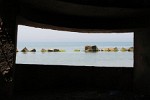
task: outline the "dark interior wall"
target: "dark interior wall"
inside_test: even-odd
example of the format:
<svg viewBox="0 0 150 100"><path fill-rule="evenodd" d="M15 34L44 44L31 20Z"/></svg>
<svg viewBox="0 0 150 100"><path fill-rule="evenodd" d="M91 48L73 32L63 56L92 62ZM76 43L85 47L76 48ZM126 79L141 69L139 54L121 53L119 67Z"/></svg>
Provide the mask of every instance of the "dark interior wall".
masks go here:
<svg viewBox="0 0 150 100"><path fill-rule="evenodd" d="M14 86L14 90L16 93L23 92L35 91L40 92L43 90L76 89L90 89L107 90L116 89L121 90L125 90L132 89L133 73L133 68L105 68L85 67L81 66L77 67L71 66L55 66L33 65L15 65ZM57 15L52 16L45 13L41 17L42 11L40 15L38 11L35 12L33 11L28 12L30 9L25 8L26 12L22 11L22 15L26 16L32 14L32 16L28 16L27 18L37 22L42 22L46 24L50 24L58 26L74 27L84 29L90 28L93 29L97 29L101 28L106 30L109 29L121 29L119 30L126 29L140 28L142 24L143 27L147 26L146 22L148 22L143 14L142 18L137 17L129 19L130 18L120 18L118 21L116 18L107 20L107 18L99 17L96 20L94 17L92 22L90 17L85 18L83 17L76 17L74 16L64 17L60 19L53 20ZM149 49L150 51L149 41L149 37L150 29L143 29L135 32L135 56L134 79L134 85L137 91L141 92L150 93L150 80L149 76L150 68L150 56ZM8 0L4 0L4 5L2 4L0 11L1 16L3 17L6 24L6 27L10 36L12 40L14 47L16 46L16 20L17 10L15 2ZM5 88L9 95L11 86L7 88L4 87L5 83L4 85L0 85L0 87ZM41 20L45 18L50 18L49 16L53 19L49 19L49 21L45 20ZM72 21L76 23L72 25ZM0 76L2 83L4 80L3 80ZM71 17L70 21L67 20ZM74 18L78 18L75 21ZM93 24L87 24L91 22ZM58 22L62 21L63 23ZM148 0L144 0L145 2ZM15 51L15 47L13 50ZM145 17L148 18L150 17ZM11 57L12 58L15 56Z"/></svg>
<svg viewBox="0 0 150 100"><path fill-rule="evenodd" d="M16 32L17 28L16 21L16 6L13 1L11 1L8 3L9 0L4 0L2 1L0 0L0 20L1 18L0 25L0 98L1 100L11 98L13 85L13 78L12 80L13 72L13 68L15 60L16 42Z"/></svg>
<svg viewBox="0 0 150 100"><path fill-rule="evenodd" d="M99 91L115 90L126 91L132 90L133 74L133 68L128 68L100 67L95 67L75 66L65 66L39 65L29 65L17 64L15 68L15 75L14 79L15 85L14 89L15 93L27 93L31 92L34 93L38 92L43 93L41 92L47 91L52 92L50 91L65 90L63 91L68 90L70 91L75 90L79 91L84 90L89 90L93 89Z"/></svg>
<svg viewBox="0 0 150 100"><path fill-rule="evenodd" d="M136 91L141 92L147 93L150 94L150 47L149 43L150 39L149 41L150 37L149 39L150 29L148 28L144 29L143 29L135 32L135 65L134 74L135 72L134 77L134 84L136 88Z"/></svg>

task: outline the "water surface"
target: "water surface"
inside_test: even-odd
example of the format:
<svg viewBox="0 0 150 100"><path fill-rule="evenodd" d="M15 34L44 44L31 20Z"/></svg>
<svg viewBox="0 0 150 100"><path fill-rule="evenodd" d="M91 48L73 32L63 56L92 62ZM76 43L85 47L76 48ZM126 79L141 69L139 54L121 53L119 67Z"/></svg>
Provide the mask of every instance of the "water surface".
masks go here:
<svg viewBox="0 0 150 100"><path fill-rule="evenodd" d="M21 42L17 44L17 47L20 52L24 47L26 47L29 49L33 49L34 48L38 51L36 52L28 52L26 53L18 52L16 56L16 63L21 64L35 64L54 65L66 65L83 66L87 66L106 67L133 67L133 61L134 63L133 56L133 52L120 52L122 51L114 52L96 52L94 53L90 52L88 53L84 52L84 47L87 45L98 45L96 46L100 49L103 48L112 47L116 47L120 50L123 47L127 48L132 47L133 47L133 43L131 42L60 42L34 42L30 43L26 42ZM40 50L43 48L48 49L52 48L52 49L56 48L59 49L63 49L67 52L48 52L42 53ZM82 51L78 52L74 52L74 49L79 49Z"/></svg>

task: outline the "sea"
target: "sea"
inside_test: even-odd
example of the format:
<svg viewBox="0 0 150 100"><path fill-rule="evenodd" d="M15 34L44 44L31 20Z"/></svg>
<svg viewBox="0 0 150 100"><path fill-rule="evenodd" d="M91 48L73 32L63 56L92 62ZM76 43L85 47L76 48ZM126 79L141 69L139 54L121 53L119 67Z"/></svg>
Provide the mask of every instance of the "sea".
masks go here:
<svg viewBox="0 0 150 100"><path fill-rule="evenodd" d="M49 65L60 65L77 66L81 66L100 67L133 67L134 63L134 52L127 52L129 51L124 52L120 51L120 50L122 47L127 48L132 47L134 46L133 42L18 42L17 44L17 48L19 52L16 53L16 64L30 64ZM106 48L112 48L117 47L119 50L118 52L106 52L102 51L96 52L85 52L84 49L86 45L96 45L99 49ZM41 50L42 48L47 49L58 49L65 50L65 52L41 52ZM36 52L28 52L24 53L20 51L24 48L27 47L29 50L34 49L36 49ZM76 52L73 50L78 49L80 50L80 52Z"/></svg>

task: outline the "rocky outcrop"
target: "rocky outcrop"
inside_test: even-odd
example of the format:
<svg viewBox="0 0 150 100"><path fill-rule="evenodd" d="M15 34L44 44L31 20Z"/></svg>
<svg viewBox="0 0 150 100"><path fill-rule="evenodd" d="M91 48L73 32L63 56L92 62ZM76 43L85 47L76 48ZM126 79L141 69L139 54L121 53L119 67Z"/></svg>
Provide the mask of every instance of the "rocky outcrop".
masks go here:
<svg viewBox="0 0 150 100"><path fill-rule="evenodd" d="M46 51L50 52L54 52L54 49L49 49Z"/></svg>
<svg viewBox="0 0 150 100"><path fill-rule="evenodd" d="M55 49L52 51L56 52L60 52L60 50L59 49Z"/></svg>
<svg viewBox="0 0 150 100"><path fill-rule="evenodd" d="M113 49L114 51L115 52L119 51L117 47L116 47Z"/></svg>
<svg viewBox="0 0 150 100"><path fill-rule="evenodd" d="M85 52L95 52L99 51L99 50L96 45L92 46L85 46Z"/></svg>
<svg viewBox="0 0 150 100"><path fill-rule="evenodd" d="M122 47L120 51L124 52L128 50L127 49L123 47Z"/></svg>
<svg viewBox="0 0 150 100"><path fill-rule="evenodd" d="M42 48L41 51L42 52L47 52L47 50Z"/></svg>
<svg viewBox="0 0 150 100"><path fill-rule="evenodd" d="M118 48L116 47L114 48L104 48L100 50L103 51L107 51L110 52L108 51L117 52L118 50Z"/></svg>
<svg viewBox="0 0 150 100"><path fill-rule="evenodd" d="M129 52L133 52L134 51L134 47L130 47L128 50Z"/></svg>
<svg viewBox="0 0 150 100"><path fill-rule="evenodd" d="M106 48L102 48L101 51L108 51L110 49Z"/></svg>
<svg viewBox="0 0 150 100"><path fill-rule="evenodd" d="M74 52L80 52L80 49L75 49Z"/></svg>
<svg viewBox="0 0 150 100"><path fill-rule="evenodd" d="M36 52L36 49L32 49L32 50L29 51L31 52Z"/></svg>
<svg viewBox="0 0 150 100"><path fill-rule="evenodd" d="M20 51L22 52L29 52L29 51L25 46L25 48Z"/></svg>
<svg viewBox="0 0 150 100"><path fill-rule="evenodd" d="M58 49L48 49L48 52L60 52L60 50Z"/></svg>
<svg viewBox="0 0 150 100"><path fill-rule="evenodd" d="M60 49L59 52L66 52L66 50L62 49Z"/></svg>

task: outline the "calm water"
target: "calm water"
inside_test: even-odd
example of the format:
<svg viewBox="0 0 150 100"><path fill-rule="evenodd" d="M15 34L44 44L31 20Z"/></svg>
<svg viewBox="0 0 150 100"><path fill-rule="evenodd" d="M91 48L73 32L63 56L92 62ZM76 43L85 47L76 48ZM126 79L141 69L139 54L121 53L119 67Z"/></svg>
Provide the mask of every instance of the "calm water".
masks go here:
<svg viewBox="0 0 150 100"><path fill-rule="evenodd" d="M25 53L19 52L18 51L16 58L16 63L23 64L35 64L54 65L63 65L88 66L92 66L103 67L101 66L110 67L133 67L133 52L120 52L122 51L114 52L103 52L89 53L85 53L84 51L84 47L87 45L97 45L97 46L99 49L109 47L116 47L119 49L123 47L127 48L132 47L133 47L133 43L131 42L63 42L61 43L57 42L53 42L47 43L49 42L38 43L40 42L32 43L27 43L23 42L25 43L19 43L18 42L17 47L19 51L23 49L25 47L27 47L29 50L34 48L38 51L34 53L30 52ZM59 49L63 49L67 51L65 52L47 52L43 53L39 51L43 48L48 49L52 48L52 49L56 48ZM74 49L79 49L82 51L78 52L74 52Z"/></svg>

